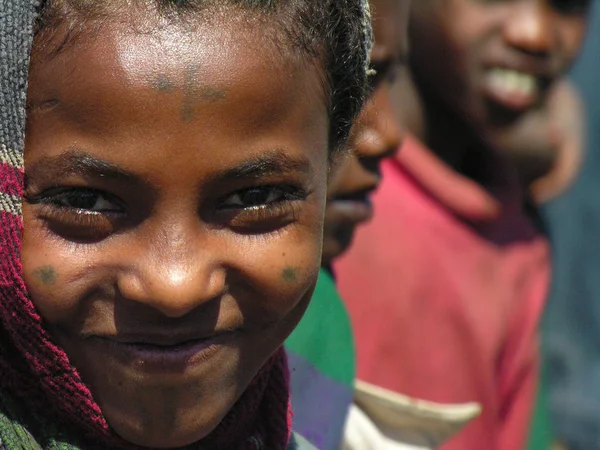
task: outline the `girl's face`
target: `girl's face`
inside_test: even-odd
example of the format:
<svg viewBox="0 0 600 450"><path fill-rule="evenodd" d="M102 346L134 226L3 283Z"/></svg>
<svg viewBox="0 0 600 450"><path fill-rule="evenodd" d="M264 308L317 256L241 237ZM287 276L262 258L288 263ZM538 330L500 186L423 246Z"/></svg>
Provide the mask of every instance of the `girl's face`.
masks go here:
<svg viewBox="0 0 600 450"><path fill-rule="evenodd" d="M299 321L311 297L319 268L328 166L328 118L318 69L299 58L284 54L253 29L233 19L186 30L173 26L152 26L141 34L124 25L105 25L97 35L78 37L57 55L34 55L30 76L26 146L26 191L22 261L27 288L47 327L89 385L111 426L125 439L136 444L161 448L188 445L208 435L227 413L271 354L278 348Z"/></svg>

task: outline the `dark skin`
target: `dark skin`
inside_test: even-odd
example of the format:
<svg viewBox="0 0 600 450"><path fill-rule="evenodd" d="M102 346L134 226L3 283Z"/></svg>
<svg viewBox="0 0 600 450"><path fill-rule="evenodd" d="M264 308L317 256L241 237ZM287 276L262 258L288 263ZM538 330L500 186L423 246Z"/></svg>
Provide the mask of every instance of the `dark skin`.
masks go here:
<svg viewBox="0 0 600 450"><path fill-rule="evenodd" d="M401 144L402 135L390 96L397 82L398 72L407 60L408 48L407 32L410 1L406 0L372 0L375 45L371 57L371 65L377 72L371 79L373 92L371 96L353 128L350 141L350 153L341 158L334 169L329 183L323 254L323 266L328 267L332 259L344 252L350 246L355 228L372 216L372 209L367 198L377 187L380 181L379 164L383 159L392 155Z"/></svg>
<svg viewBox="0 0 600 450"><path fill-rule="evenodd" d="M566 80L561 80L554 87L549 94L544 107L525 115L510 133L500 134L495 141L496 146L509 154L518 168L523 185L528 186L533 200L540 205L547 202L567 189L575 179L582 164L584 143L584 106L576 89Z"/></svg>
<svg viewBox="0 0 600 450"><path fill-rule="evenodd" d="M195 443L209 434L229 411L262 366L296 326L310 300L319 271L328 169L329 122L318 61L305 61L281 52L259 30L241 28L233 13L218 20L185 30L175 25L158 27L154 17L140 18L151 32L140 34L117 20L103 25L98 35L81 37L52 58L35 49L30 74L25 162L27 179L22 260L26 286L49 331L89 385L109 424L128 442L153 448L173 448Z"/></svg>
<svg viewBox="0 0 600 450"><path fill-rule="evenodd" d="M409 129L456 170L477 178L476 168L467 166L473 152L478 152L483 148L498 148L505 151L523 173L546 172L552 165L554 148L546 137L529 148L510 144L521 131L527 128L530 114L545 114L550 90L570 66L578 52L585 32L588 1L532 0L503 1L465 0L426 0L413 3L411 14L411 40L414 50L411 54L409 75L404 81L402 98L410 97L416 103L402 112Z"/></svg>
<svg viewBox="0 0 600 450"><path fill-rule="evenodd" d="M57 279L57 275L55 267L51 266L44 266L39 268L34 271L34 275L38 278L41 283L46 286L55 286Z"/></svg>

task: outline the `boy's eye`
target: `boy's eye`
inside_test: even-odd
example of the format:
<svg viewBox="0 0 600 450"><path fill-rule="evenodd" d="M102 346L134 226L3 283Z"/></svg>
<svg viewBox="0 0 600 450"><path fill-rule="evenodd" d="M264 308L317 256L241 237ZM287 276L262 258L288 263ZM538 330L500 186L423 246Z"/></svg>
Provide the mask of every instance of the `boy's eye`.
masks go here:
<svg viewBox="0 0 600 450"><path fill-rule="evenodd" d="M376 61L371 64L372 69L376 72L369 78L369 84L372 92L374 91L384 82L392 84L396 81L400 68L404 64L401 62L394 62L390 60L386 60L384 61Z"/></svg>
<svg viewBox="0 0 600 450"><path fill-rule="evenodd" d="M589 8L591 1L589 0L551 0L550 2L551 6L555 8L559 12L565 14L574 14L572 15L582 14L586 13Z"/></svg>

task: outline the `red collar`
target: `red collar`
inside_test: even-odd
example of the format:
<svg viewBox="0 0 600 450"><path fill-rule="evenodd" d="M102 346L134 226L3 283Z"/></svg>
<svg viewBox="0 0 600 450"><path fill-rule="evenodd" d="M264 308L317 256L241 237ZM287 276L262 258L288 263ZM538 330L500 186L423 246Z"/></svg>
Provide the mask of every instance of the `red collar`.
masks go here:
<svg viewBox="0 0 600 450"><path fill-rule="evenodd" d="M489 189L455 171L413 136L408 136L404 141L403 145L397 153L394 159L429 195L456 215L473 222L487 222L496 219L508 210L510 205L520 205L521 196L514 175L508 168L505 161L497 155L490 154L490 174L494 181L494 189Z"/></svg>

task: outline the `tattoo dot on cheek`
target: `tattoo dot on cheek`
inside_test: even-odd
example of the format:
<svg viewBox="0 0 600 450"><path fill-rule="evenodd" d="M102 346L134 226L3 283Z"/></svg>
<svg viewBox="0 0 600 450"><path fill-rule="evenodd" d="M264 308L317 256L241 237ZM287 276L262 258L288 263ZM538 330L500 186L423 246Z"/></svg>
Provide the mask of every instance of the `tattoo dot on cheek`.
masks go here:
<svg viewBox="0 0 600 450"><path fill-rule="evenodd" d="M289 283L293 283L297 281L298 279L298 268L288 267L283 270L282 275L283 280Z"/></svg>
<svg viewBox="0 0 600 450"><path fill-rule="evenodd" d="M52 286L56 283L58 276L53 266L44 266L35 270L33 273L45 286Z"/></svg>

